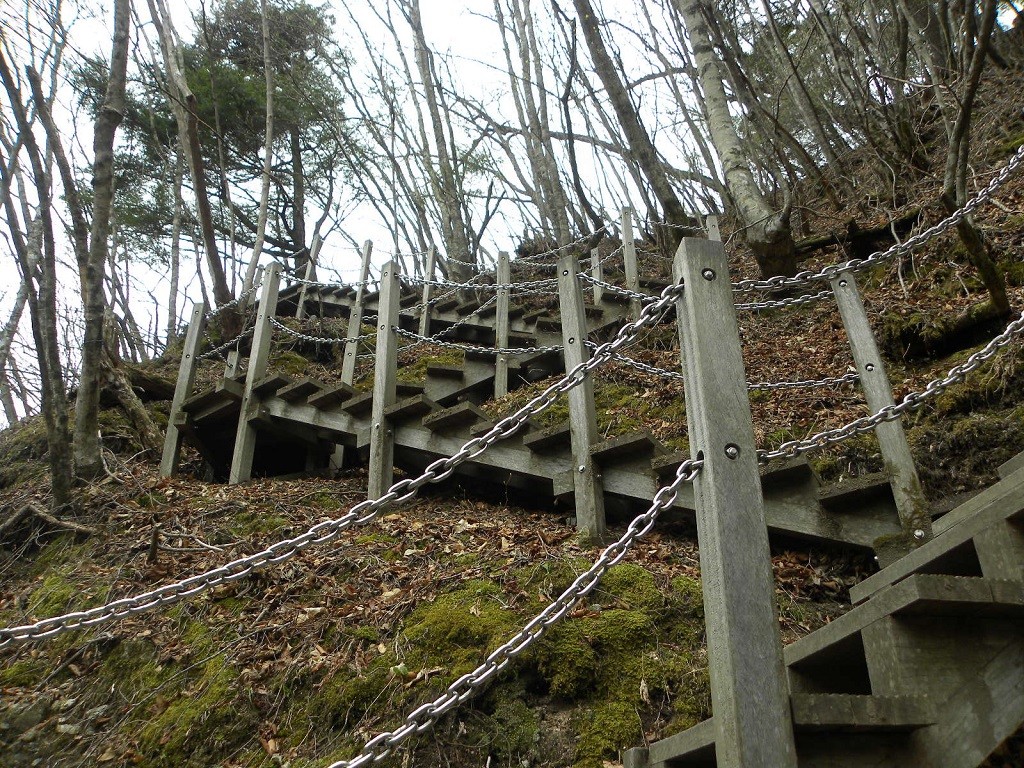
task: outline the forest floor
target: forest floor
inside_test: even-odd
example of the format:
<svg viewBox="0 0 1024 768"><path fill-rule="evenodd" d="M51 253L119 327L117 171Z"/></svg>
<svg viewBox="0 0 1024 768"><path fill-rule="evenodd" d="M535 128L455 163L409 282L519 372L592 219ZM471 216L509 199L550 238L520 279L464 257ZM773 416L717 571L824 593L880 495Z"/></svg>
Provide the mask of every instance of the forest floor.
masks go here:
<svg viewBox="0 0 1024 768"><path fill-rule="evenodd" d="M406 713L435 696L521 627L590 564L597 552L580 546L563 513L511 505L441 485L365 527L198 598L98 628L0 652L0 764L8 766L320 766L355 755L373 734L399 726ZM710 707L696 541L691 526L659 525L570 617L502 673L481 696L466 703L382 765L600 768L615 764L617 751L680 730L708 716ZM103 417L111 476L78 490L79 523L96 528L97 536L75 535L29 517L0 536L0 627L97 605L204 571L337 516L365 497L366 475L357 469L335 479L263 480L231 487L187 477L159 479L154 462L139 455L123 419L110 410ZM997 465L1024 449L1024 352L1019 342L904 421L929 500L941 507L992 483ZM939 337L947 320L985 299L955 237L948 234L901 262L871 270L862 280L865 302L886 355L897 400L966 359L984 340L965 340L917 355L906 347L908 335ZM798 309L741 315L740 326L750 381L815 379L846 374L852 361L836 308L826 301ZM807 634L849 608L848 589L875 568L865 555L810 547L773 549L780 627L786 643ZM596 373L600 428L608 436L646 427L669 446L686 447L681 384L613 362ZM856 386L752 393L757 446L768 449L850 421L866 412ZM31 421L0 434L0 523L30 502L46 507L45 444L40 423ZM924 176L896 202L866 190L844 208L803 202L800 225L808 235L842 230L851 219L866 229L920 206L928 223L940 219L934 178ZM1015 311L1024 305L1024 177L1016 177L977 216L1010 283ZM1024 139L1024 122L1008 99L1018 91L996 83L981 102L974 184L981 187ZM811 457L815 471L830 482L881 469L874 437L860 437ZM680 360L673 326L650 333L625 353L650 365L677 370ZM547 384L540 381L486 406L494 414L506 413ZM991 768L1022 764L1019 736L989 758ZM728 242L736 277L754 276L737 242ZM834 247L815 254L807 269L846 258ZM151 368L173 378L176 361L168 357ZM299 361L314 376L322 364ZM154 403L154 413L166 415L167 403Z"/></svg>

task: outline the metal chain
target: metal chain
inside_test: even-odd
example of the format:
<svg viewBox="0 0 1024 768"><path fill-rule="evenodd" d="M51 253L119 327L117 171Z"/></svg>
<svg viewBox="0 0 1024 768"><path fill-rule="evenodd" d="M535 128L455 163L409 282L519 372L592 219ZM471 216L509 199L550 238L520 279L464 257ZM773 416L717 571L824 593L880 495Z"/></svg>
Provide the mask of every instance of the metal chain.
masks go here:
<svg viewBox="0 0 1024 768"><path fill-rule="evenodd" d="M562 346L509 348L495 348L443 340L436 337L426 337L404 329L394 327L395 332L410 339L414 340L416 344L426 344L469 352L493 355L503 354L512 356L556 352L562 351Z"/></svg>
<svg viewBox="0 0 1024 768"><path fill-rule="evenodd" d="M860 378L859 374L852 372L839 377L830 377L814 380L799 380L793 381L748 383L748 389L763 391L834 386L842 386L848 384L856 383Z"/></svg>
<svg viewBox="0 0 1024 768"><path fill-rule="evenodd" d="M954 383L960 381L1003 348L1009 345L1015 336L1024 331L1024 313L1019 318L1011 322L1001 334L993 339L981 350L973 354L963 363L951 369L946 376L930 381L923 391L907 394L900 403L887 406L872 415L859 418L839 428L824 431L804 440L786 442L773 451L758 451L758 458L762 463L777 459L788 459L797 457L807 452L840 443L854 436L868 432L883 423L895 420L904 413L917 408L926 400L942 392Z"/></svg>
<svg viewBox="0 0 1024 768"><path fill-rule="evenodd" d="M223 304L218 306L210 311L206 315L206 320L209 321L232 308L238 306L250 296L259 290L259 286L253 286L243 292L236 298Z"/></svg>
<svg viewBox="0 0 1024 768"><path fill-rule="evenodd" d="M623 288L596 278L589 274L581 272L578 277L584 281L621 295L647 303L656 300L656 297L646 294L633 291L629 289Z"/></svg>
<svg viewBox="0 0 1024 768"><path fill-rule="evenodd" d="M306 334L291 328L277 320L275 317L269 317L270 323L277 329L302 340L314 343L339 344L356 343L376 337L376 333L365 334L354 337L322 337Z"/></svg>
<svg viewBox="0 0 1024 768"><path fill-rule="evenodd" d="M589 235L583 236L574 241L547 251L520 258L515 261L521 265L525 263L542 259L549 256L557 256L566 251L577 247L588 241L599 232L605 232L608 230L607 226L602 226Z"/></svg>
<svg viewBox="0 0 1024 768"><path fill-rule="evenodd" d="M368 524L390 505L410 500L423 485L445 479L461 464L482 454L493 444L512 435L531 417L549 408L559 396L583 382L590 371L609 360L618 349L635 340L640 331L654 323L656 319L683 291L682 285L671 285L664 290L659 301L645 307L637 320L622 326L612 340L602 344L590 359L578 365L511 415L502 419L484 435L468 440L454 455L433 461L418 477L404 479L393 484L384 495L375 500L366 500L354 506L343 516L317 524L299 536L281 541L253 555L237 559L223 566L133 597L124 598L95 608L45 619L31 624L0 629L0 649L16 643L48 638L67 632L142 613L192 597L223 584L238 580L261 568L285 562L311 546L330 542L350 527Z"/></svg>
<svg viewBox="0 0 1024 768"><path fill-rule="evenodd" d="M820 387L853 383L859 380L859 373L849 373L839 377L828 377L824 379L775 382L764 382L748 383L748 389L755 390L773 390ZM613 359L640 371L668 379L685 381L685 375L680 372L665 369L650 365L621 354L617 353L613 355ZM585 342L588 347L595 348L597 344L589 340Z"/></svg>
<svg viewBox="0 0 1024 768"><path fill-rule="evenodd" d="M482 304L478 308L474 310L465 317L454 323L450 326L435 334L434 339L439 339L443 336L448 335L460 327L470 322L475 317L476 317L492 304L496 302L498 297L495 295L489 298Z"/></svg>
<svg viewBox="0 0 1024 768"><path fill-rule="evenodd" d="M207 360L221 355L227 349L238 344L243 340L253 334L255 326L251 326L247 329L242 331L239 335L228 341L198 356L200 360Z"/></svg>
<svg viewBox="0 0 1024 768"><path fill-rule="evenodd" d="M457 290L486 290L490 291L507 290L513 290L518 288L535 289L557 286L557 279L551 279L504 284L496 283L458 283L450 281L407 276L406 279L410 282L422 285L431 285L436 287L449 288Z"/></svg>
<svg viewBox="0 0 1024 768"><path fill-rule="evenodd" d="M340 282L336 283L332 283L313 280L293 276L290 278L293 283L319 288L339 288L350 287L354 289L362 288L366 288L372 285L375 281L369 278L365 281L349 283Z"/></svg>
<svg viewBox="0 0 1024 768"><path fill-rule="evenodd" d="M356 757L332 763L328 768L359 768L381 760L412 735L429 730L440 717L476 694L514 659L526 651L575 608L586 595L593 591L607 571L622 560L634 542L648 533L654 526L661 512L672 507L682 486L694 480L703 465L703 459L692 459L684 462L678 467L674 481L658 491L647 511L633 519L621 537L605 549L590 568L578 577L556 599L533 618L514 636L489 654L477 668L454 681L441 696L417 708L407 716L403 725L393 731L380 733L368 742Z"/></svg>
<svg viewBox="0 0 1024 768"><path fill-rule="evenodd" d="M890 259L910 252L956 225L987 202L994 192L1005 183L1024 161L1024 146L1022 146L985 188L963 206L945 219L901 243L895 244L885 251L874 253L862 259L855 258L841 264L831 265L817 272L805 271L792 277L778 276L763 280L743 280L732 284L735 291L771 291L796 287L804 287L816 281L833 279L843 272L858 272Z"/></svg>
<svg viewBox="0 0 1024 768"><path fill-rule="evenodd" d="M786 298L778 300L771 300L759 302L739 303L734 304L737 310L754 311L759 311L768 309L785 308L813 303L831 297L834 293L830 290L824 290L814 294L806 294L798 297Z"/></svg>

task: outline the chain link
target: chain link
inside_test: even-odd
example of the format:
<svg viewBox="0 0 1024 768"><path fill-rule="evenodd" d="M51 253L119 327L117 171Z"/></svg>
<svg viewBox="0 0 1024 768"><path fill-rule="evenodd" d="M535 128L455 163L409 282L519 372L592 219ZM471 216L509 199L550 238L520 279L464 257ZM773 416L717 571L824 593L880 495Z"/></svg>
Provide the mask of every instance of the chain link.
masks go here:
<svg viewBox="0 0 1024 768"><path fill-rule="evenodd" d="M775 382L764 382L748 383L748 389L755 390L773 390L820 387L853 383L859 380L859 375L855 373L849 373L839 377L828 377L824 379ZM665 379L685 381L685 375L678 371L669 370L650 365L621 354L615 353L611 358L642 372L658 376ZM595 348L597 344L589 340L585 342L588 347Z"/></svg>
<svg viewBox="0 0 1024 768"><path fill-rule="evenodd" d="M365 334L354 337L322 337L306 334L291 328L277 320L275 317L269 317L270 323L279 330L287 334L308 342L330 344L334 345L339 344L356 343L371 339L376 337L376 333Z"/></svg>
<svg viewBox="0 0 1024 768"><path fill-rule="evenodd" d="M874 253L862 259L855 258L841 264L831 265L817 272L805 271L792 277L778 276L763 280L743 280L732 284L735 291L772 291L797 287L805 287L816 281L831 280L843 272L858 272L890 259L910 252L956 225L984 205L996 190L1003 185L1024 161L1024 146L1022 146L981 192L948 217L905 241L894 245L885 251Z"/></svg>
<svg viewBox="0 0 1024 768"><path fill-rule="evenodd" d="M648 303L656 300L656 297L624 288L618 286L596 278L589 274L585 273L580 273L578 277L588 283L598 286L615 293L625 296L629 298L638 300L642 303Z"/></svg>
<svg viewBox="0 0 1024 768"><path fill-rule="evenodd" d="M243 340L254 334L254 325L242 331L239 335L228 341L198 356L200 360L207 360L222 355L225 350L240 343Z"/></svg>
<svg viewBox="0 0 1024 768"><path fill-rule="evenodd" d="M404 329L394 327L395 332L415 341L415 344L426 344L468 352L491 355L496 356L502 354L513 356L545 353L562 351L563 346L508 348L495 348L443 340L437 337L426 337Z"/></svg>
<svg viewBox="0 0 1024 768"><path fill-rule="evenodd" d="M760 302L736 303L735 306L737 310L746 311L759 311L768 309L785 308L809 304L831 297L834 293L830 290L824 290L814 294L806 294L798 297L786 298L778 300L769 300Z"/></svg>
<svg viewBox="0 0 1024 768"><path fill-rule="evenodd" d="M672 507L682 486L694 480L703 465L702 459L684 461L678 468L673 482L658 491L647 511L633 519L622 536L606 548L588 570L579 576L558 597L531 620L514 636L489 654L483 663L451 684L441 696L417 708L407 716L403 725L393 731L380 733L368 742L356 757L332 763L328 768L359 768L381 760L412 735L424 732L433 726L439 718L477 693L514 659L526 651L575 608L598 584L607 571L622 560L634 542L649 533L661 512Z"/></svg>
<svg viewBox="0 0 1024 768"><path fill-rule="evenodd" d="M443 280L407 276L405 279L413 283L457 290L479 290L496 291L500 290L533 289L548 288L557 286L557 279L549 279L506 284L494 283L475 283L471 282L459 283Z"/></svg>
<svg viewBox="0 0 1024 768"><path fill-rule="evenodd" d="M243 292L236 298L223 304L218 306L210 311L206 315L206 321L212 320L221 314L233 308L238 306L245 301L252 295L259 290L259 286L253 286Z"/></svg>
<svg viewBox="0 0 1024 768"><path fill-rule="evenodd" d="M532 416L550 407L559 396L583 382L591 370L608 361L619 348L635 340L641 330L654 324L659 314L668 308L682 292L682 285L671 285L664 290L660 299L644 308L637 320L623 326L612 340L602 344L590 359L578 365L511 415L502 419L484 435L468 440L454 455L433 461L417 478L407 478L393 484L384 495L375 500L366 500L354 506L343 516L317 524L299 536L281 541L256 554L234 560L223 566L133 597L124 598L95 608L45 619L31 624L0 629L0 649L16 643L37 640L139 614L195 596L220 585L241 579L256 570L288 560L311 546L332 541L350 527L368 524L390 505L410 500L421 486L447 478L459 465L482 454L493 444L512 435Z"/></svg>
<svg viewBox="0 0 1024 768"><path fill-rule="evenodd" d="M1024 331L1024 313L1018 318L1011 322L1001 334L993 339L981 350L973 354L963 363L951 369L946 376L930 381L923 391L907 394L900 403L887 406L875 413L855 420L839 428L824 431L804 440L788 441L772 451L758 451L758 458L762 463L777 459L788 459L795 458L807 452L840 443L854 436L868 432L883 423L895 420L904 413L917 408L926 400L942 392L954 383L960 381L1013 341L1014 337Z"/></svg>

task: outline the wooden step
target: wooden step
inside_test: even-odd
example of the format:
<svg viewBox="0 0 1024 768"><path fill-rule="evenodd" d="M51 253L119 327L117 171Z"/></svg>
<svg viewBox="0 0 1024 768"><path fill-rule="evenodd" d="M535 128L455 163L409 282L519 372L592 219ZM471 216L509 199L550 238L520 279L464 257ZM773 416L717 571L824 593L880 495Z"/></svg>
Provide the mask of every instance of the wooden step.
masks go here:
<svg viewBox="0 0 1024 768"><path fill-rule="evenodd" d="M591 448L591 455L595 461L603 465L625 459L643 461L649 461L654 456L660 456L669 453L664 445L646 430L639 430L605 440L595 444Z"/></svg>
<svg viewBox="0 0 1024 768"><path fill-rule="evenodd" d="M292 384L293 380L291 377L280 373L273 373L266 376L254 384L252 390L258 397L268 397L272 396L279 390Z"/></svg>
<svg viewBox="0 0 1024 768"><path fill-rule="evenodd" d="M331 408L350 399L358 393L351 385L340 383L335 385L326 387L319 392L311 395L307 400L308 404L316 408L324 410Z"/></svg>
<svg viewBox="0 0 1024 768"><path fill-rule="evenodd" d="M568 422L533 432L523 438L523 445L535 453L549 453L567 447L570 443L570 428Z"/></svg>
<svg viewBox="0 0 1024 768"><path fill-rule="evenodd" d="M934 724L937 720L932 704L924 696L884 696L829 694L793 694L790 699L794 730L798 733L824 731L866 733L911 731ZM649 748L649 761L651 766L716 766L714 717L712 717L687 730L651 744Z"/></svg>
<svg viewBox="0 0 1024 768"><path fill-rule="evenodd" d="M561 319L558 317L546 316L538 318L536 325L537 329L539 330L553 333L561 331L562 325Z"/></svg>
<svg viewBox="0 0 1024 768"><path fill-rule="evenodd" d="M824 486L819 490L819 500L824 508L830 510L843 510L848 509L884 498L892 499L892 492L889 475L885 473L874 473L856 478L852 478L841 483Z"/></svg>
<svg viewBox="0 0 1024 768"><path fill-rule="evenodd" d="M396 385L396 396L401 399L424 393L424 385L419 383L412 383L399 381Z"/></svg>
<svg viewBox="0 0 1024 768"><path fill-rule="evenodd" d="M364 392L353 396L341 405L341 409L349 413L354 416L359 416L369 414L372 408L373 392Z"/></svg>
<svg viewBox="0 0 1024 768"><path fill-rule="evenodd" d="M404 293L400 296L399 303L400 308L407 308L417 303L420 298L420 294L417 292L412 292L408 293Z"/></svg>
<svg viewBox="0 0 1024 768"><path fill-rule="evenodd" d="M417 394L398 401L392 405L385 408L384 415L393 423L409 420L442 409L437 403L422 394Z"/></svg>
<svg viewBox="0 0 1024 768"><path fill-rule="evenodd" d="M850 593L852 603L861 603L876 592L902 580L915 572L951 575L982 575L991 578L1006 578L1024 581L1024 471L1014 473L973 497L936 522L934 538L894 563L851 588Z"/></svg>
<svg viewBox="0 0 1024 768"><path fill-rule="evenodd" d="M296 402L304 400L310 396L323 390L327 385L309 377L301 377L290 384L278 390L276 394L277 397L288 402Z"/></svg>
<svg viewBox="0 0 1024 768"><path fill-rule="evenodd" d="M459 381L463 379L465 375L465 369L461 366L454 366L429 363L426 368L426 372L428 376Z"/></svg>
<svg viewBox="0 0 1024 768"><path fill-rule="evenodd" d="M457 295L453 295L434 304L433 308L435 312L442 313L448 312L456 308L460 304L460 300Z"/></svg>
<svg viewBox="0 0 1024 768"><path fill-rule="evenodd" d="M482 303L474 299L460 304L455 307L456 314L463 316L469 315L479 309Z"/></svg>
<svg viewBox="0 0 1024 768"><path fill-rule="evenodd" d="M481 424L489 424L493 426L488 417L478 406L469 402L463 402L451 407L435 411L423 419L423 425L432 431L442 433L454 431L470 425Z"/></svg>

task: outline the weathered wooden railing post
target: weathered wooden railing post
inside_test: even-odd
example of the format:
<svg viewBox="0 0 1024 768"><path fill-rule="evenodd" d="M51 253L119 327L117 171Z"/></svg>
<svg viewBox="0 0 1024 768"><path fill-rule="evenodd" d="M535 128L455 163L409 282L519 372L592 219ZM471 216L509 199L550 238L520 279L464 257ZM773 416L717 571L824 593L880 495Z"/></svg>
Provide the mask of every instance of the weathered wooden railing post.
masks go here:
<svg viewBox="0 0 1024 768"><path fill-rule="evenodd" d="M199 348L201 344L206 323L206 305L204 301L194 306L186 335L174 394L168 419L168 423L160 466L160 477L170 477L176 473L180 456L183 435L178 423L182 405L191 394L195 378Z"/></svg>
<svg viewBox="0 0 1024 768"><path fill-rule="evenodd" d="M391 260L381 270L377 326L377 333L370 429L370 443L368 493L370 499L380 498L392 484L394 447L393 430L386 414L389 407L396 402L397 383L396 379L398 340L395 329L399 321L400 297L399 266L397 260Z"/></svg>
<svg viewBox="0 0 1024 768"><path fill-rule="evenodd" d="M718 218L716 215L708 215L705 220L706 227L708 236L707 239L712 241L721 242L721 236L719 227Z"/></svg>
<svg viewBox="0 0 1024 768"><path fill-rule="evenodd" d="M432 311L431 303L433 296L433 286L430 281L435 280L437 251L435 247L431 246L427 255L427 261L425 273L426 281L423 286L421 302L423 306L421 311L419 327L419 334L422 336L429 336Z"/></svg>
<svg viewBox="0 0 1024 768"><path fill-rule="evenodd" d="M854 276L851 272L843 272L830 281L847 335L868 407L873 414L894 403L892 389L865 310ZM931 538L932 528L921 485L901 421L895 420L878 425L875 430L886 469L889 474L895 503L902 527L917 545Z"/></svg>
<svg viewBox="0 0 1024 768"><path fill-rule="evenodd" d="M273 263L265 270L249 362L243 392L229 477L230 485L248 481L251 477L252 465L256 442L257 432L251 421L258 407L258 397L253 391L256 383L266 375L273 332L271 319L275 317L280 281L281 264Z"/></svg>
<svg viewBox="0 0 1024 768"><path fill-rule="evenodd" d="M304 277L304 281L314 281L316 277L316 263L322 243L320 236L316 235L313 241L309 258L307 262ZM300 289L295 317L300 320L304 319L306 315L306 311L305 306L309 287L308 283L303 283Z"/></svg>
<svg viewBox="0 0 1024 768"><path fill-rule="evenodd" d="M596 281L603 281L603 265L597 248L591 250L590 254L591 264L591 276ZM593 298L595 306L600 304L603 299L604 287L596 282L593 285Z"/></svg>
<svg viewBox="0 0 1024 768"><path fill-rule="evenodd" d="M508 348L510 325L509 321L510 289L506 287L502 287L497 290L495 328L495 343L497 348ZM495 397L500 397L508 393L509 356L505 354L498 354L495 363L495 374L494 393ZM506 251L499 252L496 270L496 279L499 286L507 286L511 284L511 277L510 256Z"/></svg>
<svg viewBox="0 0 1024 768"><path fill-rule="evenodd" d="M588 376L583 382L569 391L569 417L577 525L581 540L593 543L599 542L606 534L603 485L591 455L591 449L598 437L594 396L593 376ZM577 276L579 271L578 260L574 254L567 253L558 260L558 283L563 342L563 354L566 372L589 359L589 351L586 345L587 327L582 290Z"/></svg>
<svg viewBox="0 0 1024 768"><path fill-rule="evenodd" d="M343 352L342 375L342 382L350 385L354 382L359 346L357 340L361 333L364 298L369 277L370 262L373 246L372 241L367 240L363 249L359 282L357 286L355 300L351 308Z"/></svg>
<svg viewBox="0 0 1024 768"><path fill-rule="evenodd" d="M685 284L685 294L677 301L677 314L685 377L685 398L691 445L705 463L694 481L701 573L705 610L712 700L716 738L715 746L718 768L765 766L793 768L796 762L787 684L776 612L772 569L748 395L725 251L719 242L686 238L681 242L674 264L674 280Z"/></svg>
<svg viewBox="0 0 1024 768"><path fill-rule="evenodd" d="M624 269L627 289L634 292L639 292L640 288L639 280L637 256L632 224L632 209L627 207L622 209L621 219ZM629 317L638 318L642 308L640 300L632 297L629 304Z"/></svg>

